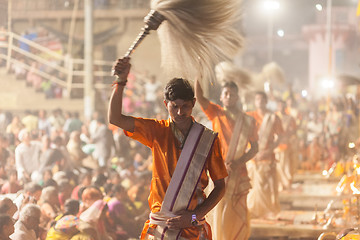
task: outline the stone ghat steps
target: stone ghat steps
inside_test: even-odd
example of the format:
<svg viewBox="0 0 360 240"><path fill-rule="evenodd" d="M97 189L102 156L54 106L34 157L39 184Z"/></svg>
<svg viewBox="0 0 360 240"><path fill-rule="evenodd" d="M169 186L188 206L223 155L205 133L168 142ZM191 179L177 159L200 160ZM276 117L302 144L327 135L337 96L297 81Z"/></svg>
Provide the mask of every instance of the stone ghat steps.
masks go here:
<svg viewBox="0 0 360 240"><path fill-rule="evenodd" d="M26 81L17 79L15 77L13 74L8 74L5 68L0 68L0 109L5 111L9 111L20 112L27 110L37 110L44 109L50 111L57 108L61 108L65 111L79 111L81 115L83 111L83 99L69 99L65 98L51 99L46 99L45 94L41 92L36 92L34 88L26 86Z"/></svg>

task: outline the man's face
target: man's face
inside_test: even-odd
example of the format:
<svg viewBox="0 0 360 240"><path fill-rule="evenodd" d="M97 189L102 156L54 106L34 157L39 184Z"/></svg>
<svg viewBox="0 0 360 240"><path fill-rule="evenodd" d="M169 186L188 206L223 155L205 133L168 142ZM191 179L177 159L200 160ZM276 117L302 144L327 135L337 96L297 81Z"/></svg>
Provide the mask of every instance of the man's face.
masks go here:
<svg viewBox="0 0 360 240"><path fill-rule="evenodd" d="M185 101L181 99L179 99L172 101L164 101L165 105L172 120L176 123L180 124L188 120L191 116L193 107L194 107L196 101L195 98L193 100L189 100Z"/></svg>
<svg viewBox="0 0 360 240"><path fill-rule="evenodd" d="M255 105L256 109L265 109L266 107L267 102L263 95L260 94L256 94L255 97Z"/></svg>
<svg viewBox="0 0 360 240"><path fill-rule="evenodd" d="M27 218L25 224L28 229L32 229L34 230L38 228L40 223L40 220L41 212L37 212Z"/></svg>
<svg viewBox="0 0 360 240"><path fill-rule="evenodd" d="M239 98L237 91L234 88L224 87L222 90L220 97L220 100L224 107L230 107L235 106Z"/></svg>

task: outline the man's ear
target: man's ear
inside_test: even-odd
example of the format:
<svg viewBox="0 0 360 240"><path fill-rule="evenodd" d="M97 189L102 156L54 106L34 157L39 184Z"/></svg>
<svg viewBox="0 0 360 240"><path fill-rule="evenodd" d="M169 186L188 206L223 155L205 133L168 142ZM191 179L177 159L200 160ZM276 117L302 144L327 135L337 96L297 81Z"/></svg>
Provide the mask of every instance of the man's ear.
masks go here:
<svg viewBox="0 0 360 240"><path fill-rule="evenodd" d="M167 101L166 100L162 101L164 102L165 108L167 108Z"/></svg>
<svg viewBox="0 0 360 240"><path fill-rule="evenodd" d="M196 98L193 98L192 103L193 103L193 107L194 107L196 102Z"/></svg>

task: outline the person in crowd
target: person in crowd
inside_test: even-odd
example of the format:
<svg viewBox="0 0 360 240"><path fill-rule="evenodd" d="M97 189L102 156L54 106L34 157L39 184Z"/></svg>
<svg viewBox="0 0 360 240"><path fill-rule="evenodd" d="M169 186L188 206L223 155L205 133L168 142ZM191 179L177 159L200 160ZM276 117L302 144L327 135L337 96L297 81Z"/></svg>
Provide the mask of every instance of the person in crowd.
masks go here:
<svg viewBox="0 0 360 240"><path fill-rule="evenodd" d="M55 221L55 217L59 215L60 211L60 206L58 196L58 191L55 187L51 186L47 187L45 187L42 191L41 199L40 199L39 203L41 211L41 220L40 225L45 228L48 228L49 225L54 219Z"/></svg>
<svg viewBox="0 0 360 240"><path fill-rule="evenodd" d="M87 209L95 202L98 200L103 199L103 195L102 191L98 188L94 186L89 186L84 189L84 190L81 197L82 203L80 207L80 213L84 212Z"/></svg>
<svg viewBox="0 0 360 240"><path fill-rule="evenodd" d="M307 145L306 152L307 158L305 162L303 162L303 166L302 168L308 171L320 171L322 164L322 163L324 156L324 152L323 145L321 142L322 137L321 136L316 136L311 143Z"/></svg>
<svg viewBox="0 0 360 240"><path fill-rule="evenodd" d="M6 127L6 132L9 137L14 141L11 142L15 145L17 145L18 135L20 131L24 128L24 125L21 123L20 118L19 116L15 115L12 119L11 123Z"/></svg>
<svg viewBox="0 0 360 240"><path fill-rule="evenodd" d="M277 110L276 115L280 118L282 125L284 131L283 136L279 145L275 150L276 158L278 160L277 169L278 174L279 178L279 190L281 190L289 188L291 184L293 176L298 164L296 157L297 156L296 149L297 141L296 132L297 128L295 119L291 115L286 112L286 104L283 100L278 100L277 104Z"/></svg>
<svg viewBox="0 0 360 240"><path fill-rule="evenodd" d="M283 135L283 130L280 118L275 114L271 112L266 108L267 100L267 96L265 92L256 92L254 105L256 109L248 114L255 118L259 139L258 143L259 147L259 151L255 157L255 158L248 162L247 165L251 182L252 188L249 193L248 198L248 206L250 211L251 217L267 217L271 218L276 216L280 210L280 204L278 194L278 184L276 168L276 162L274 150L279 144Z"/></svg>
<svg viewBox="0 0 360 240"><path fill-rule="evenodd" d="M34 182L29 182L25 184L23 192L18 195L14 201L15 204L18 210L21 210L23 206L27 204L28 203L34 203L36 204L40 199L42 192L42 187L38 184ZM18 212L17 212L14 217L16 220L18 217Z"/></svg>
<svg viewBox="0 0 360 240"><path fill-rule="evenodd" d="M1 199L0 202L0 214L5 214L11 216L12 218L17 211L18 210L16 205L14 204L10 198L4 197L6 198Z"/></svg>
<svg viewBox="0 0 360 240"><path fill-rule="evenodd" d="M67 150L69 153L71 160L71 161L74 166L74 167L79 168L83 167L83 165L82 161L88 156L82 149L82 143L80 137L80 132L78 131L72 131L70 135L69 140L66 146Z"/></svg>
<svg viewBox="0 0 360 240"><path fill-rule="evenodd" d="M59 197L59 203L61 207L63 207L66 201L71 198L71 194L73 189L73 187L68 179L62 179L64 180L60 180L58 184L58 188L59 194L58 199Z"/></svg>
<svg viewBox="0 0 360 240"><path fill-rule="evenodd" d="M91 136L91 140L95 145L95 149L92 155L97 160L99 167L104 167L108 166L108 161L111 155L111 153L115 145L112 133L105 123L105 119L103 117L99 117L97 120L97 125L98 123L95 133Z"/></svg>
<svg viewBox="0 0 360 240"><path fill-rule="evenodd" d="M85 188L91 185L92 175L93 174L89 171L87 171L85 172L80 174L79 179L79 184L77 186L76 185L72 191L71 198L77 200L81 200L81 197L79 195L79 191L81 188Z"/></svg>
<svg viewBox="0 0 360 240"><path fill-rule="evenodd" d="M222 84L220 99L223 106L218 105L208 100L204 95L201 87L199 81L195 81L195 95L202 109L208 118L212 123L214 131L218 132L221 143L222 151L229 174L225 196L213 210L212 229L214 229L214 237L219 240L236 239L248 239L250 232L250 226L249 217L246 200L248 192L251 186L246 167L246 162L254 157L258 150L258 142L257 130L255 124L255 119L249 116L240 109L238 105L239 96L238 93L238 86L232 81L228 81ZM246 149L249 143L251 149ZM232 224L236 220L236 225Z"/></svg>
<svg viewBox="0 0 360 240"><path fill-rule="evenodd" d="M38 115L38 130L43 134L50 135L51 131L51 124L48 118L47 119L47 114L46 110L42 109L43 110L39 110Z"/></svg>
<svg viewBox="0 0 360 240"><path fill-rule="evenodd" d="M55 165L60 163L64 161L64 156L62 152L59 149L51 147L51 140L49 136L45 135L41 137L42 146L42 150L40 158L40 161L41 165L38 170L39 176L43 173L45 169L53 169Z"/></svg>
<svg viewBox="0 0 360 240"><path fill-rule="evenodd" d="M51 124L53 129L56 130L62 130L65 122L65 118L63 116L63 112L61 108L56 108L58 109L53 110L51 115L49 116L48 120L49 120Z"/></svg>
<svg viewBox="0 0 360 240"><path fill-rule="evenodd" d="M12 169L8 174L8 181L5 182L1 188L1 194L12 194L16 193L22 189L22 186L19 184L17 176L17 171L14 169Z"/></svg>
<svg viewBox="0 0 360 240"><path fill-rule="evenodd" d="M79 218L73 215L65 215L53 224L55 225L51 227L47 233L46 240L66 240L73 239L71 238L79 232L78 228L79 224Z"/></svg>
<svg viewBox="0 0 360 240"><path fill-rule="evenodd" d="M41 166L40 159L42 144L38 141L33 141L30 132L26 129L22 129L19 134L19 140L22 142L15 148L15 162L16 168L18 175L18 179L25 183L30 181L31 175L34 171L39 170L40 166Z"/></svg>
<svg viewBox="0 0 360 240"><path fill-rule="evenodd" d="M8 138L6 137L2 134L0 134L0 165L3 166L8 166L8 162L10 161L11 153L10 149L8 147L9 143L8 142Z"/></svg>
<svg viewBox="0 0 360 240"><path fill-rule="evenodd" d="M33 87L37 92L41 91L41 85L43 81L43 79L38 73L40 66L41 65L37 62L35 61L31 63L31 65L30 70L27 72L26 77L26 85L30 87Z"/></svg>
<svg viewBox="0 0 360 240"><path fill-rule="evenodd" d="M109 119L110 123L122 128L128 136L151 148L153 156L153 176L149 199L149 205L151 209L151 222L147 220L140 238L145 239L147 235L156 235L164 233L167 235L178 234L185 238L195 237L201 235L208 236L203 220L205 216L220 200L223 196L225 191L225 178L227 174L226 168L222 158L219 140L212 131L195 122L191 114L196 101L192 87L186 79L174 78L167 83L164 94L164 104L170 116L169 120L160 120L139 118L123 115L122 108L122 99L130 68L129 58L123 58L116 62L114 69L119 77L114 86L109 105ZM202 143L213 146L203 153L207 157L202 159L201 167L191 167L198 174L192 174L188 180L191 187L181 181L171 185L170 180L174 173L184 169L178 161L191 162L191 157L187 155L180 155L180 153L191 151L195 146L187 141L201 134L205 134ZM176 205L170 208L169 202L175 201L177 197L171 195L171 190L181 188L186 192L191 192L185 199L185 206ZM207 171L214 182L214 189L206 199L203 190L207 184L208 180ZM201 183L196 194L192 195L196 189L194 185L197 181ZM154 218L160 219L157 225L153 222ZM173 211L175 212L170 215L163 213ZM162 226L166 226L167 231L162 230ZM197 128L204 130L195 133ZM184 147L189 150L181 151ZM164 200L167 193L169 197Z"/></svg>
<svg viewBox="0 0 360 240"><path fill-rule="evenodd" d="M38 117L36 115L38 114L33 114L35 113L29 110L26 110L25 113L25 115L21 120L22 123L29 132L32 133L38 129Z"/></svg>
<svg viewBox="0 0 360 240"><path fill-rule="evenodd" d="M309 121L307 122L306 129L307 133L306 138L306 143L307 145L311 143L315 137L316 137L324 133L325 131L324 120L325 116L325 112L310 112L309 115Z"/></svg>
<svg viewBox="0 0 360 240"><path fill-rule="evenodd" d="M3 240L10 240L10 235L14 233L15 228L14 227L14 221L11 216L5 214L0 214L0 239Z"/></svg>
<svg viewBox="0 0 360 240"><path fill-rule="evenodd" d="M53 167L56 168L52 170L55 172L60 171L64 171L70 169L74 168L73 167L69 152L68 151L65 143L66 139L65 139L61 136L56 136L53 140L52 148L57 150L61 152L62 156L62 159L59 161L57 161L55 166Z"/></svg>
<svg viewBox="0 0 360 240"><path fill-rule="evenodd" d="M158 82L156 78L153 74L149 79L144 85L145 102L146 104L147 116L152 116L155 114L157 103L158 92L161 88L161 85L159 81Z"/></svg>
<svg viewBox="0 0 360 240"><path fill-rule="evenodd" d="M15 229L14 234L10 235L10 239L15 240L37 240L39 232L39 228L41 213L40 208L38 205L29 203L24 206L21 210L20 214L19 219L15 224Z"/></svg>
<svg viewBox="0 0 360 240"><path fill-rule="evenodd" d="M96 232L96 236L98 240L111 240L112 238L110 234L109 233L109 224L107 216L108 214L108 206L106 202L101 199L100 199L96 201L91 205L91 206L82 213L81 212L80 219L83 221L91 225Z"/></svg>
<svg viewBox="0 0 360 240"><path fill-rule="evenodd" d="M121 239L126 239L130 237L136 237L138 233L137 229L133 226L138 226L141 224L136 221L133 215L126 206L125 202L128 197L124 188L120 184L112 185L111 194L111 198L108 203L109 211L109 216L111 220L111 225L116 231L116 235Z"/></svg>
<svg viewBox="0 0 360 240"><path fill-rule="evenodd" d="M83 124L81 120L79 118L79 113L77 112L71 113L73 112L68 112L67 111L65 119L66 118L63 128L64 132L65 132L69 135L70 134L74 131L81 131L81 128Z"/></svg>

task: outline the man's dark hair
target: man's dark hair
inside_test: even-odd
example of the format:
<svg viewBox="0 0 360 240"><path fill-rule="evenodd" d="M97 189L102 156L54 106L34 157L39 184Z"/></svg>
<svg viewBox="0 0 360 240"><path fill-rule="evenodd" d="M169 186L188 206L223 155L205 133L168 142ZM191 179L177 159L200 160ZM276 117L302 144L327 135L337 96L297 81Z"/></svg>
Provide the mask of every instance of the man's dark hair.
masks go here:
<svg viewBox="0 0 360 240"><path fill-rule="evenodd" d="M180 99L186 101L193 100L194 98L194 92L193 88L188 80L181 78L173 78L173 79L169 81L165 87L164 92L164 97L166 101L174 101L178 99Z"/></svg>
<svg viewBox="0 0 360 240"><path fill-rule="evenodd" d="M79 211L80 206L80 202L78 200L72 199L67 199L64 204L64 208L65 212L64 215L77 215Z"/></svg>
<svg viewBox="0 0 360 240"><path fill-rule="evenodd" d="M268 99L266 93L263 91L259 91L255 92L255 95L261 95L267 102Z"/></svg>
<svg viewBox="0 0 360 240"><path fill-rule="evenodd" d="M222 84L222 89L226 88L230 88L236 90L237 93L238 91L238 87L236 83L232 81L227 81Z"/></svg>
<svg viewBox="0 0 360 240"><path fill-rule="evenodd" d="M38 191L41 191L42 189L42 188L39 184L32 182L30 182L26 184L24 188L24 191L27 192L34 193Z"/></svg>
<svg viewBox="0 0 360 240"><path fill-rule="evenodd" d="M9 209L12 206L9 206L9 202L13 201L12 200L6 197L0 201L0 214L6 214Z"/></svg>
<svg viewBox="0 0 360 240"><path fill-rule="evenodd" d="M0 226L1 232L4 226L9 224L13 221L12 217L9 216L5 214L1 214L0 217Z"/></svg>

